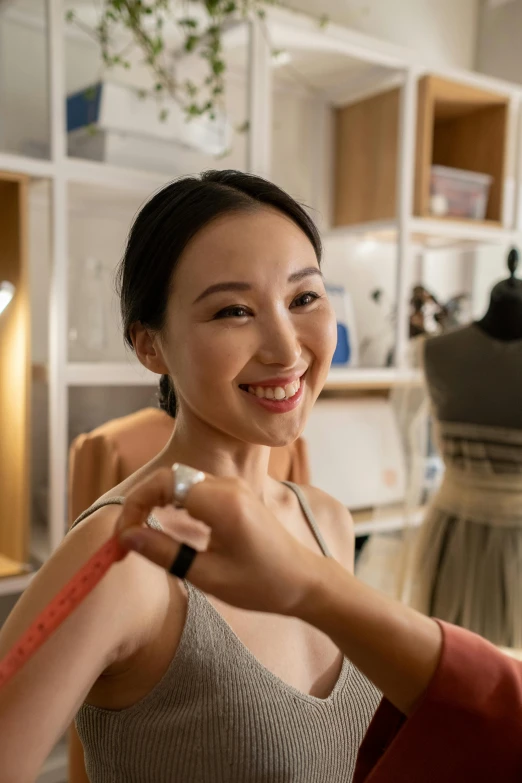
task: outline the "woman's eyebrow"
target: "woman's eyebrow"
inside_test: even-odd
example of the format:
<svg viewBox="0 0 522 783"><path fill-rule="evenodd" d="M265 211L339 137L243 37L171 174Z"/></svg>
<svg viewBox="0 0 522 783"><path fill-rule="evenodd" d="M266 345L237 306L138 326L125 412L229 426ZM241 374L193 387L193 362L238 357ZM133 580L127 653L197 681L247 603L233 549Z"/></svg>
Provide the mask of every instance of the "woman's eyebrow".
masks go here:
<svg viewBox="0 0 522 783"><path fill-rule="evenodd" d="M289 276L288 282L297 282L305 278L314 275L319 275L322 279L323 275L319 267L311 266L313 267L308 267L296 272Z"/></svg>
<svg viewBox="0 0 522 783"><path fill-rule="evenodd" d="M214 284L208 287L194 300L193 304L197 304L205 298L215 293L232 291L235 292L242 292L252 290L252 287L249 283L243 282L228 281ZM314 275L323 276L322 273L318 267L308 267L291 274L288 279L288 282L297 282L307 277Z"/></svg>
<svg viewBox="0 0 522 783"><path fill-rule="evenodd" d="M251 290L252 286L248 283L236 282L224 282L211 285L206 289L194 300L193 304L195 304L214 293L226 291L246 291Z"/></svg>

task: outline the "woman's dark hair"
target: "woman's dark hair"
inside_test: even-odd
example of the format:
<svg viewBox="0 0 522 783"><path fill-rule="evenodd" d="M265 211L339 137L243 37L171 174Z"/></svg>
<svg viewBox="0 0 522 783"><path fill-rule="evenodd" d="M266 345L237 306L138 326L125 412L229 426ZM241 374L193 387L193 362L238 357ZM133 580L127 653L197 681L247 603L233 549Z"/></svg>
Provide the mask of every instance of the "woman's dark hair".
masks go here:
<svg viewBox="0 0 522 783"><path fill-rule="evenodd" d="M132 347L130 332L132 324L139 322L152 330L159 331L163 328L167 308L171 278L181 255L192 238L211 221L227 213L254 211L265 206L273 208L287 216L303 231L310 241L320 264L322 252L320 235L313 221L302 206L276 185L260 177L233 170L208 171L198 176L186 177L173 182L154 195L144 206L134 220L117 276L125 341ZM159 389L159 406L174 417L177 409L174 387L169 376L162 376Z"/></svg>

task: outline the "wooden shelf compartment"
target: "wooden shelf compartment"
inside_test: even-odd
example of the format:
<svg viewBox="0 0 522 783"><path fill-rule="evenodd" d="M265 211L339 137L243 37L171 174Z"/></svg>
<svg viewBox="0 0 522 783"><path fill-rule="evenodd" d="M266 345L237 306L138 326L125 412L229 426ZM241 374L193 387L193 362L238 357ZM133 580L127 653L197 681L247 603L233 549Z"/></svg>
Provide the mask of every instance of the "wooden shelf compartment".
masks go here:
<svg viewBox="0 0 522 783"><path fill-rule="evenodd" d="M415 189L415 215L430 216L430 170L433 164L491 175L493 179L489 194L486 219L494 224L500 225L502 217L509 102L508 97L434 76L429 74L419 81Z"/></svg>
<svg viewBox="0 0 522 783"><path fill-rule="evenodd" d="M509 99L505 94L490 92L432 75L428 75L419 80L416 131L416 154L414 192L414 214L421 218L431 217L429 209L431 165L435 164L491 175L493 180L489 196L485 225L493 230L501 227L508 125ZM397 215L397 195L400 88L395 87L334 110L335 146L333 226L339 227L376 222L393 222ZM477 221L461 219L460 224L476 225Z"/></svg>
<svg viewBox="0 0 522 783"><path fill-rule="evenodd" d="M30 356L30 315L28 253L28 176L0 171L0 232L2 239L0 254L0 280L7 280L15 286L15 294L11 302L0 316L0 452L0 556L13 563L25 563L28 559L30 504L30 386L31 377Z"/></svg>
<svg viewBox="0 0 522 783"><path fill-rule="evenodd" d="M0 579L9 577L18 576L27 572L27 568L24 564L0 554Z"/></svg>
<svg viewBox="0 0 522 783"><path fill-rule="evenodd" d="M394 218L396 214L397 155L398 145L400 88L394 88L335 110L335 169L333 226L342 226L370 221L381 221Z"/></svg>

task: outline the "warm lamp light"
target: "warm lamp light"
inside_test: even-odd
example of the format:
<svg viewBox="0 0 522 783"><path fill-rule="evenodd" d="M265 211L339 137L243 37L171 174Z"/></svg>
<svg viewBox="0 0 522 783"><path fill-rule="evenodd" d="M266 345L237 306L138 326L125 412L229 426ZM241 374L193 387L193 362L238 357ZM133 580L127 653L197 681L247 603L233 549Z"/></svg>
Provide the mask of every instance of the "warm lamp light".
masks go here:
<svg viewBox="0 0 522 783"><path fill-rule="evenodd" d="M4 311L11 301L14 295L15 291L15 286L11 283L7 281L2 281L0 284L0 314Z"/></svg>

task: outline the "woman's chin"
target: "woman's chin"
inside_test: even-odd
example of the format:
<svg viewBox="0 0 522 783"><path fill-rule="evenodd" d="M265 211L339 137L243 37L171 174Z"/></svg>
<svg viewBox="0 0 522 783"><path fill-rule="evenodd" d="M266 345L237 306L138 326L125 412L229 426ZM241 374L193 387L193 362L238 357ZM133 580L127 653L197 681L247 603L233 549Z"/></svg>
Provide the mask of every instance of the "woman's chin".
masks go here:
<svg viewBox="0 0 522 783"><path fill-rule="evenodd" d="M281 423L279 426L263 433L257 432L257 437L253 435L250 442L257 443L274 448L278 448L288 446L297 440L302 434L304 427L301 422L289 423Z"/></svg>

